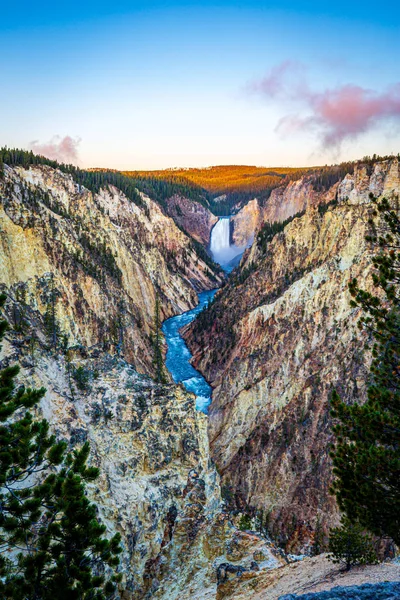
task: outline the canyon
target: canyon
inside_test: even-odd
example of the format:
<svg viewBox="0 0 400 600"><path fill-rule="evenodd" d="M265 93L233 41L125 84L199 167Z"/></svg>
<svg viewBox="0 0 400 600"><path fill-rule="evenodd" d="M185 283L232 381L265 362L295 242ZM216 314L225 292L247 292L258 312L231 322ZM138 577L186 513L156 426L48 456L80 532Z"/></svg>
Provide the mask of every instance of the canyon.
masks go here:
<svg viewBox="0 0 400 600"><path fill-rule="evenodd" d="M60 328L72 344L91 346L100 342L119 351L142 373L152 373L152 350L150 338L154 319L156 295L159 295L161 320L194 307L198 301L196 292L218 286L222 280L217 268L206 264L197 253L192 240L178 228L173 220L164 213L156 202L142 194L142 205L135 204L112 185L96 194L76 184L70 176L46 166L36 166L28 169L5 167L4 179L0 180L1 214L1 242L0 281L9 289L19 286L39 311L44 312L50 297L50 287L54 286L57 299L57 316Z"/></svg>
<svg viewBox="0 0 400 600"><path fill-rule="evenodd" d="M5 165L0 184L0 287L7 295L5 314L11 325L1 352L2 365L21 364L20 383L48 389L36 413L47 417L54 432L72 448L90 440L92 464L100 468L101 479L88 487L109 535L119 530L122 540L120 597L126 600L248 597L249 589L260 594L287 569L294 554L310 554L317 534L323 537L340 516L330 492L332 424L329 412L329 395L334 386L348 402L364 398L371 354L364 350L365 334L358 329L359 311L349 305L348 282L355 276L365 288L370 289L371 251L365 239L373 207L368 194L395 200L400 192L400 164L395 158L370 165L358 164L353 172L322 188L309 173L272 190L267 199L252 198L229 218L218 218L202 203L175 193L162 202L142 192L137 203L112 184L93 192L78 183L72 175L47 165ZM181 333L192 356L191 364L213 389L207 417L185 378L167 374L167 383L154 382L154 341L158 320L164 322L163 330L177 318L171 335L177 337L180 323L186 324ZM189 324L181 313L195 310L200 296L218 288L213 301ZM271 238L263 238L263 225L292 220ZM250 514L258 531L243 531L238 527L242 514ZM55 312L56 349L49 340L48 313ZM239 265L227 276L228 264L244 252ZM85 385L79 387L76 372L85 372Z"/></svg>
<svg viewBox="0 0 400 600"><path fill-rule="evenodd" d="M260 234L243 258L239 269L215 297L215 301L185 332L185 338L194 357L193 363L205 376L214 389L208 424L211 454L221 475L223 486L234 495L237 508L249 510L264 520L269 533L290 551L309 552L317 529L324 539L328 528L338 522L338 513L334 498L329 492L332 475L329 447L333 440L329 403L330 392L335 387L347 402L364 399L370 356L364 349L365 334L358 329L359 310L351 307L348 283L355 277L364 289L371 289L371 250L365 241L373 208L369 195L397 199L400 189L400 172L398 158L367 167L359 165L354 172L317 197L311 194L307 204L301 196L294 203L292 190L310 186L309 180L272 194L264 209L263 220L277 219L276 198L286 198L288 205L280 208L279 221L304 210L304 214L294 219L265 245Z"/></svg>

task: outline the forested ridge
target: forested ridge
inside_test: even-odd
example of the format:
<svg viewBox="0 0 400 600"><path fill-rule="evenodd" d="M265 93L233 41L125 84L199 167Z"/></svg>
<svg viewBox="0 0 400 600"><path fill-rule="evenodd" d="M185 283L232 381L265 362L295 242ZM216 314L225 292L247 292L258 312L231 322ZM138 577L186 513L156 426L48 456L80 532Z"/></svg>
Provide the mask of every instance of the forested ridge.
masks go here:
<svg viewBox="0 0 400 600"><path fill-rule="evenodd" d="M223 216L231 214L236 209L255 197L263 204L267 201L272 191L277 187L284 186L305 176L311 176L315 191L320 192L326 190L349 174L353 174L355 166L360 163L366 164L369 168L377 162L391 158L391 156L382 156L373 155L372 157L366 156L361 160L343 162L339 164L309 167L263 167L235 165L214 166L205 168L171 169L148 171L122 171L126 175L133 178L149 178L153 181L158 180L178 183L182 185L192 185L199 186L207 196L209 209L215 214Z"/></svg>
<svg viewBox="0 0 400 600"><path fill-rule="evenodd" d="M285 168L279 168L271 169L263 167L232 165L218 166L200 169L171 169L151 171L123 171L128 177L150 177L154 179L171 181L200 186L208 196L210 210L217 215L230 215L236 204L242 204L256 196L262 199L267 199L273 189L281 185L288 175L302 177L309 169Z"/></svg>
<svg viewBox="0 0 400 600"><path fill-rule="evenodd" d="M138 205L143 205L139 192L146 194L165 208L167 200L175 195L181 196L200 203L216 215L229 215L251 199L257 197L261 203L265 203L274 189L306 176L311 176L314 189L318 192L326 190L349 174L353 173L356 165L362 163L371 168L376 162L388 159L392 156L366 156L361 160L344 162L340 164L310 167L262 167L235 165L217 166L206 168L156 170L152 171L120 171L109 169L82 169L71 164L63 164L32 152L19 149L10 149L4 146L0 151L0 176L2 172L1 164L5 163L11 166L48 165L72 176L75 182L96 193L107 184L116 186L130 199Z"/></svg>
<svg viewBox="0 0 400 600"><path fill-rule="evenodd" d="M139 205L144 205L139 193L144 193L165 207L165 201L172 196L177 194L199 202L208 206L207 193L199 187L187 182L141 176L135 177L129 177L115 170L94 169L86 170L71 164L64 164L33 153L25 150L2 147L0 151L0 173L4 172L1 165L4 163L10 166L20 166L27 168L31 165L46 165L71 175L75 182L96 193L106 185L113 185L122 191L130 200Z"/></svg>

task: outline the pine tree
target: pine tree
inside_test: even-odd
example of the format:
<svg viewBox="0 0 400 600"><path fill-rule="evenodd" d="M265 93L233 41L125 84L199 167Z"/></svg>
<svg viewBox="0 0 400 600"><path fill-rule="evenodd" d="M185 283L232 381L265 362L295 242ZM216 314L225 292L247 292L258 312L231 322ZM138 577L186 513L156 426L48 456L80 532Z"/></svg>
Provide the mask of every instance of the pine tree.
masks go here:
<svg viewBox="0 0 400 600"><path fill-rule="evenodd" d="M0 597L9 600L101 600L112 597L115 583L121 578L117 575L104 576L106 565L112 570L117 566L120 536L116 534L110 541L103 537L105 526L99 523L95 504L90 503L85 494L85 482L96 480L99 470L86 465L90 449L87 443L82 449L66 454L66 442L57 442L55 436L49 434L49 423L45 420L37 420L27 411L38 403L45 393L43 388L37 390L17 386L15 380L19 372L18 365L0 370ZM7 330L7 323L0 319L0 341ZM4 306L5 295L0 296L0 308Z"/></svg>
<svg viewBox="0 0 400 600"><path fill-rule="evenodd" d="M50 294L48 300L44 317L44 322L46 331L50 344L53 349L57 349L57 342L59 333L59 326L57 320L56 310L57 296L54 280L54 275L53 273L50 274L49 287Z"/></svg>
<svg viewBox="0 0 400 600"><path fill-rule="evenodd" d="M311 550L311 555L316 556L320 554L326 550L326 533L322 521L318 515L316 522L313 538L313 542Z"/></svg>
<svg viewBox="0 0 400 600"><path fill-rule="evenodd" d="M155 314L154 319L155 334L154 335L153 342L154 354L153 363L155 370L155 377L157 382L166 384L167 380L164 369L164 364L162 352L162 346L160 312L160 307L159 296L156 292Z"/></svg>
<svg viewBox="0 0 400 600"><path fill-rule="evenodd" d="M357 523L353 523L346 517L342 519L341 527L331 529L329 539L329 552L331 553L329 557L333 562L344 564L346 571L350 570L352 566L359 564L373 564L378 562L377 555L374 548L372 539L370 535L364 532L362 527Z"/></svg>
<svg viewBox="0 0 400 600"><path fill-rule="evenodd" d="M375 217L381 216L377 225L371 220L372 234L367 239L380 248L373 258L374 271L373 280L377 290L376 295L359 288L356 279L350 283L350 291L353 297L352 306L361 308L365 311L359 325L371 332L375 339L372 351L371 379L365 404L345 405L335 391L332 398L332 416L338 420L334 428L336 443L332 456L336 479L332 489L336 495L339 506L353 522L358 522L364 527L377 535L390 537L400 545L400 323L400 225L398 207L391 207L386 199L379 202L372 198L376 205Z"/></svg>

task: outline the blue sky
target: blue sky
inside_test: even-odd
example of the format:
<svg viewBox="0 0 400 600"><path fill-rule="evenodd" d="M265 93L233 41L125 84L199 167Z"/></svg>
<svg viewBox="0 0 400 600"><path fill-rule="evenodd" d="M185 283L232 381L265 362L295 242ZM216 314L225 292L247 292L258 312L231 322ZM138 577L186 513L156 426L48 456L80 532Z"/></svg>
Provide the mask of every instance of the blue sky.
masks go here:
<svg viewBox="0 0 400 600"><path fill-rule="evenodd" d="M400 10L398 3L338 2L195 2L171 1L127 2L73 2L63 3L19 3L18 12L9 5L1 8L0 33L2 110L0 144L27 147L34 142L55 148L65 135L75 139L81 165L131 169L220 164L294 165L321 164L368 154L400 151L400 115L399 102ZM336 112L350 103L355 115L366 114L354 128ZM271 92L270 75L279 72L279 93Z"/></svg>

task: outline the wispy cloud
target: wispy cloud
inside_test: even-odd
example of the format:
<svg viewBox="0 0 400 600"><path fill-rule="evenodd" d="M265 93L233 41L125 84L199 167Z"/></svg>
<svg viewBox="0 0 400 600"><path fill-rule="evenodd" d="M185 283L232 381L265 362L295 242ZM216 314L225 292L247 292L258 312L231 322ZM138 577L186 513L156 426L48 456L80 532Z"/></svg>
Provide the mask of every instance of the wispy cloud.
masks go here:
<svg viewBox="0 0 400 600"><path fill-rule="evenodd" d="M305 77L305 66L299 62L291 60L287 60L273 67L267 75L259 80L252 82L248 87L249 91L260 93L266 97L275 99L284 98L288 100L294 100L298 91L301 91L304 85Z"/></svg>
<svg viewBox="0 0 400 600"><path fill-rule="evenodd" d="M41 143L37 140L31 142L29 146L31 150L37 154L39 154L51 159L56 160L62 163L71 163L75 164L79 163L79 158L78 149L81 139L68 136L62 138L59 136L54 136L46 143Z"/></svg>
<svg viewBox="0 0 400 600"><path fill-rule="evenodd" d="M297 112L285 115L278 123L276 129L284 134L291 134L300 130L314 130L325 147L332 147L337 150L345 139L354 139L376 126L390 119L400 121L400 81L384 91L378 91L364 88L353 84L349 84L326 89L322 91L315 91L310 88L306 78L305 67L293 61L287 61L274 67L267 76L251 84L250 89L271 100L282 102L287 106L291 105L296 108Z"/></svg>

